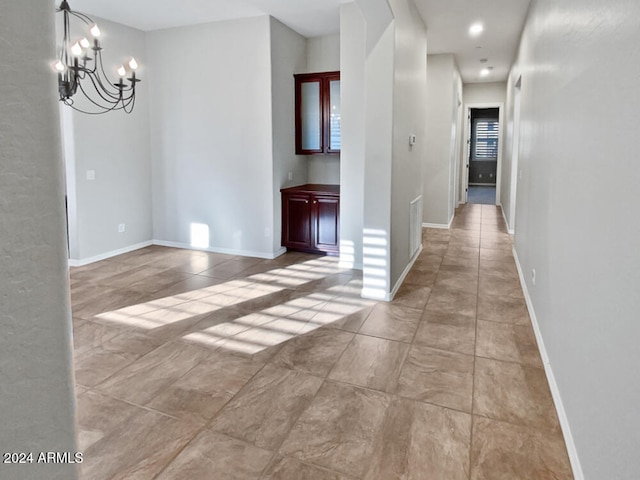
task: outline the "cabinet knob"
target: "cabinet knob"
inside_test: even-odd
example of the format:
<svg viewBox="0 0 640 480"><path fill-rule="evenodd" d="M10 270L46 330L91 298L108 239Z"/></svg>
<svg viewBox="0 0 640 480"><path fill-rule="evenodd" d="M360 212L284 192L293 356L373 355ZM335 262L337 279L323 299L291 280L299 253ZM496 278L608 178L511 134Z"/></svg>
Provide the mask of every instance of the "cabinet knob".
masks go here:
<svg viewBox="0 0 640 480"><path fill-rule="evenodd" d="M307 200L305 200L305 204L308 204L310 202Z"/></svg>
<svg viewBox="0 0 640 480"><path fill-rule="evenodd" d="M315 204L318 202L315 200L312 202Z"/></svg>

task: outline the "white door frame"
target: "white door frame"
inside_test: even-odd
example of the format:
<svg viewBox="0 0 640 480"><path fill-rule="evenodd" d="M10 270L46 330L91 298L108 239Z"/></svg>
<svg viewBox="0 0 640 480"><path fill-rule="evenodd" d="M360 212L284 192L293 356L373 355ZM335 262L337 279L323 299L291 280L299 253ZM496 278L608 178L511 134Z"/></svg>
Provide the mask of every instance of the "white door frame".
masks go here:
<svg viewBox="0 0 640 480"><path fill-rule="evenodd" d="M501 205L500 196L502 169L502 157L504 138L504 102L497 102L493 103L469 103L465 104L465 129L464 142L461 157L461 197L462 203L468 203L469 159L471 135L471 126L469 120L472 108L498 108L499 112L499 127L498 152L496 178L496 205Z"/></svg>
<svg viewBox="0 0 640 480"><path fill-rule="evenodd" d="M516 205L517 199L517 191L519 172L519 154L520 132L521 96L521 90L522 78L520 75L514 86L513 119L512 126L513 130L511 138L512 138L510 193L508 228L509 233L514 234L515 232Z"/></svg>

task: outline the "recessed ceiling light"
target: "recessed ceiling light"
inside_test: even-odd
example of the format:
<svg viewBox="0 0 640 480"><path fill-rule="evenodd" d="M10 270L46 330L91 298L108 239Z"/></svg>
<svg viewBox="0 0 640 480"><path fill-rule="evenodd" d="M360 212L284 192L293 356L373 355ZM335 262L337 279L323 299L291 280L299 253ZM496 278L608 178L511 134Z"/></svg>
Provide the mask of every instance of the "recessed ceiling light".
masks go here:
<svg viewBox="0 0 640 480"><path fill-rule="evenodd" d="M469 34L472 36L476 36L480 35L483 31L484 29L483 24L478 22L471 25L469 29Z"/></svg>
<svg viewBox="0 0 640 480"><path fill-rule="evenodd" d="M483 77L488 76L490 74L490 70L489 68L485 68L480 71L480 76Z"/></svg>

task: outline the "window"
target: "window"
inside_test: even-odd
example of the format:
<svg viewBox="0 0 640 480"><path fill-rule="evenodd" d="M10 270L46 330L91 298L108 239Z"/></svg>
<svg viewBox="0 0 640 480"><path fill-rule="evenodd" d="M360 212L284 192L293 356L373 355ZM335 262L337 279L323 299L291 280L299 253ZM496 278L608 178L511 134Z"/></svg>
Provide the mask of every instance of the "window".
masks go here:
<svg viewBox="0 0 640 480"><path fill-rule="evenodd" d="M477 161L496 161L498 154L499 126L499 121L496 114L496 118L487 118L487 116L476 116L473 118L472 131L472 160Z"/></svg>
<svg viewBox="0 0 640 480"><path fill-rule="evenodd" d="M340 72L326 72L295 75L295 120L296 154L339 154L341 146L340 76Z"/></svg>

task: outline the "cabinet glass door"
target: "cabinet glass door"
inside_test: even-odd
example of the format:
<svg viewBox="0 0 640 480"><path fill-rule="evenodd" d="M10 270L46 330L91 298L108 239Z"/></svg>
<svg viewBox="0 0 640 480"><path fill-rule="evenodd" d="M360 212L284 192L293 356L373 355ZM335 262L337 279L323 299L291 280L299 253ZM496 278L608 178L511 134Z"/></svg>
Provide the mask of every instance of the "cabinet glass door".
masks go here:
<svg viewBox="0 0 640 480"><path fill-rule="evenodd" d="M301 82L301 146L303 150L310 151L322 151L321 124L321 85L319 81Z"/></svg>
<svg viewBox="0 0 640 480"><path fill-rule="evenodd" d="M328 143L329 147L329 152L339 152L341 148L341 116L340 93L340 80L330 80L329 85L329 139Z"/></svg>

